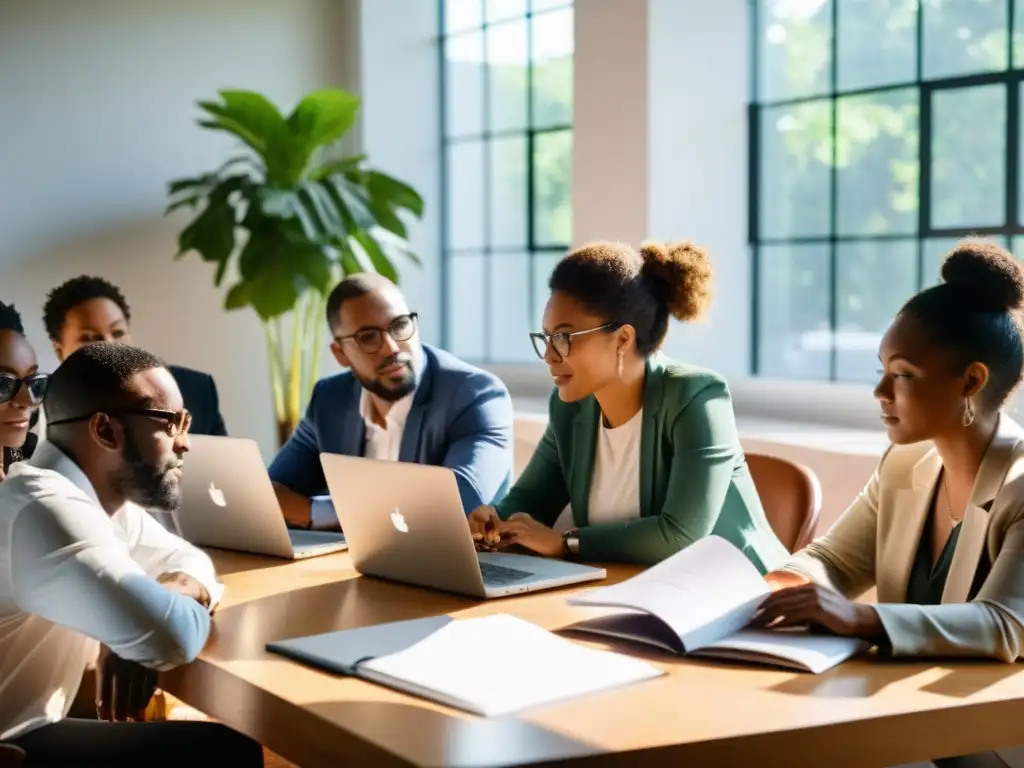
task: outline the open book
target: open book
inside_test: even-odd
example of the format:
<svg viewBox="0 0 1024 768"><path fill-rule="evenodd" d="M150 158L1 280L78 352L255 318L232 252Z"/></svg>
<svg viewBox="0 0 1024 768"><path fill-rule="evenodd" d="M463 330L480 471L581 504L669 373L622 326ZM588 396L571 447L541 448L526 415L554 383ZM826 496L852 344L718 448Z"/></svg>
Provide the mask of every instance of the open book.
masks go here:
<svg viewBox="0 0 1024 768"><path fill-rule="evenodd" d="M746 628L770 589L755 566L733 545L720 537L710 536L700 540L671 557L622 583L585 592L568 599L569 604L584 606L623 608L627 611L576 623L565 629L606 635L647 643L677 653L719 657L770 664L819 674L869 647L865 641L798 630L759 630Z"/></svg>
<svg viewBox="0 0 1024 768"><path fill-rule="evenodd" d="M630 656L584 647L511 615L501 614L457 621L445 615L336 632L267 644L269 650L333 672L352 675L482 716L499 716L664 675L664 671ZM528 663L509 666L494 662L509 648Z"/></svg>

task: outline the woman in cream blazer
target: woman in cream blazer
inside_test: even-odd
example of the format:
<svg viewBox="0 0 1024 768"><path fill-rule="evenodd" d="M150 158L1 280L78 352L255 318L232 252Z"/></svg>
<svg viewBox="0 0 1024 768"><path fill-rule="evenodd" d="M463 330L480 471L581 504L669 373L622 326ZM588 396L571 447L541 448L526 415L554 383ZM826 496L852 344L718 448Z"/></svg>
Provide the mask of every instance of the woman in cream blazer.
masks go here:
<svg viewBox="0 0 1024 768"><path fill-rule="evenodd" d="M1020 310L1024 304L1024 275L1012 255L988 241L966 240L951 251L942 268L943 283L916 294L900 312L881 341L882 378L875 391L892 444L861 495L826 534L792 557L782 569L766 575L775 590L761 607L760 624L778 626L812 623L838 634L863 637L896 656L974 656L1016 661L1024 644L1024 430L999 410L1024 371ZM873 586L877 587L877 605L850 601Z"/></svg>

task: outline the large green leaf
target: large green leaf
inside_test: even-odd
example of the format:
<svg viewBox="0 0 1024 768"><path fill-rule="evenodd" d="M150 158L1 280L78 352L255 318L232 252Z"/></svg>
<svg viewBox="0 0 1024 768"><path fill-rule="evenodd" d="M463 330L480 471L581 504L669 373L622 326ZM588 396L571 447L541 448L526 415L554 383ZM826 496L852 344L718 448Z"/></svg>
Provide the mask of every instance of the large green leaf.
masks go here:
<svg viewBox="0 0 1024 768"><path fill-rule="evenodd" d="M295 307L299 297L299 292L292 273L284 261L273 261L256 277L248 283L248 300L262 320L266 321L287 313Z"/></svg>
<svg viewBox="0 0 1024 768"><path fill-rule="evenodd" d="M341 174L334 174L321 182L334 200L350 234L360 230L368 230L378 223L369 206L369 201L364 191L352 183Z"/></svg>
<svg viewBox="0 0 1024 768"><path fill-rule="evenodd" d="M350 173L356 171L365 160L367 156L364 154L331 160L309 171L308 178L312 180L321 180L335 173Z"/></svg>
<svg viewBox="0 0 1024 768"><path fill-rule="evenodd" d="M289 255L290 262L295 271L303 277L308 285L322 294L326 294L330 288L332 280L332 261L324 248L307 246L294 249Z"/></svg>
<svg viewBox="0 0 1024 768"><path fill-rule="evenodd" d="M250 283L243 281L237 283L231 288L226 296L224 305L226 310L234 310L244 308L249 306L249 289Z"/></svg>
<svg viewBox="0 0 1024 768"><path fill-rule="evenodd" d="M362 231L355 234L353 238L369 259L375 271L395 283L400 281L395 267L371 235L367 232Z"/></svg>
<svg viewBox="0 0 1024 768"><path fill-rule="evenodd" d="M315 216L325 236L324 240L331 240L342 236L347 232L346 225L334 199L322 185L311 182L305 182L300 186L299 195L300 202Z"/></svg>
<svg viewBox="0 0 1024 768"><path fill-rule="evenodd" d="M205 208L179 235L179 257L191 250L196 250L204 261L218 263L226 262L235 248L235 237L236 213L228 198L233 186L229 180L215 189L210 195Z"/></svg>
<svg viewBox="0 0 1024 768"><path fill-rule="evenodd" d="M410 186L378 171L369 171L366 175L366 185L371 198L381 199L396 207L406 209L419 218L423 216L424 205L422 197Z"/></svg>
<svg viewBox="0 0 1024 768"><path fill-rule="evenodd" d="M404 239L407 239L407 230L404 223L389 203L379 198L369 198L368 205L375 222L381 227L395 234Z"/></svg>
<svg viewBox="0 0 1024 768"><path fill-rule="evenodd" d="M359 97L337 89L326 89L310 93L301 100L288 119L288 125L292 138L304 148L307 156L319 147L337 141L350 129L354 122L360 105Z"/></svg>

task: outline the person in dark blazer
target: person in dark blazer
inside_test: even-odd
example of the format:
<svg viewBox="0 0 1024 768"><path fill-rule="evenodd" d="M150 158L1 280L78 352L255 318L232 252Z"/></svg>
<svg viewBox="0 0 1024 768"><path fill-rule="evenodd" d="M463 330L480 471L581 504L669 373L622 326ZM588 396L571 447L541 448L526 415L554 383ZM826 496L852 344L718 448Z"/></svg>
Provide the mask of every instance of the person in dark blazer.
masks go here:
<svg viewBox="0 0 1024 768"><path fill-rule="evenodd" d="M333 339L331 350L345 372L323 378L315 387L304 418L268 468L288 524L305 528L338 529L338 521L327 488L319 457L321 452L448 467L454 472L465 513L503 497L510 483L513 461L511 397L499 378L420 341L416 316L395 284L374 273L361 273L342 280L328 298L326 317Z"/></svg>
<svg viewBox="0 0 1024 768"><path fill-rule="evenodd" d="M39 407L46 390L48 375L39 371L35 351L25 336L21 316L13 306L0 302L0 446L2 450L2 467L0 471L0 481L5 477L7 471L13 463L31 457L39 437L30 431L38 417Z"/></svg>
<svg viewBox="0 0 1024 768"><path fill-rule="evenodd" d="M130 324L131 312L126 300L119 288L103 278L83 275L67 281L50 292L44 306L44 324L58 360L62 361L81 346L98 341L113 341L131 344ZM224 436L228 433L219 408L219 398L214 379L209 374L178 366L168 366L182 393L186 409L192 414L191 434Z"/></svg>
<svg viewBox="0 0 1024 768"><path fill-rule="evenodd" d="M710 301L711 269L704 251L689 243L645 243L639 252L620 243L597 243L578 248L557 265L549 281L551 295L544 312L542 332L531 334L537 354L546 361L556 389L550 400L548 427L526 469L502 502L473 511L469 527L481 547L519 544L542 555L594 561L655 564L704 536L715 534L735 544L763 573L777 566L789 554L769 525L741 448L726 380L709 370L669 360L658 352L666 337L670 315L683 322L698 319ZM567 504L571 507L573 526L562 533L552 528Z"/></svg>

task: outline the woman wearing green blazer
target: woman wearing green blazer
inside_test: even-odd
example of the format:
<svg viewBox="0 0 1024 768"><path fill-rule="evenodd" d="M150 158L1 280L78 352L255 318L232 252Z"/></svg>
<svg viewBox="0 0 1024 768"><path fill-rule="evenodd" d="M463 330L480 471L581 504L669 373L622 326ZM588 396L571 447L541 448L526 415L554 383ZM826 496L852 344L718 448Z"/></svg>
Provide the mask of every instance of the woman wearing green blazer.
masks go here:
<svg viewBox="0 0 1024 768"><path fill-rule="evenodd" d="M537 352L547 363L556 388L550 404L549 425L525 471L498 507L480 507L469 516L470 527L481 549L516 543L543 555L594 561L655 564L709 533L719 535L740 548L763 573L775 567L789 555L768 524L740 445L728 389L723 378L707 370L674 362L657 353L667 334L669 315L685 322L700 317L710 300L711 271L705 252L690 244L645 244L639 253L625 244L597 243L573 251L557 265L549 281L552 294L544 311L543 332L530 334ZM574 527L561 533L551 528L567 503L571 506Z"/></svg>

